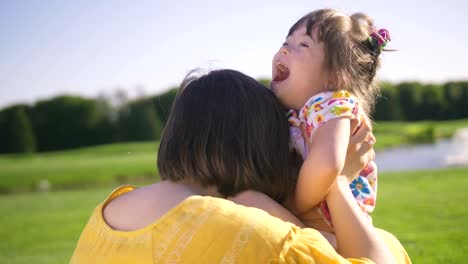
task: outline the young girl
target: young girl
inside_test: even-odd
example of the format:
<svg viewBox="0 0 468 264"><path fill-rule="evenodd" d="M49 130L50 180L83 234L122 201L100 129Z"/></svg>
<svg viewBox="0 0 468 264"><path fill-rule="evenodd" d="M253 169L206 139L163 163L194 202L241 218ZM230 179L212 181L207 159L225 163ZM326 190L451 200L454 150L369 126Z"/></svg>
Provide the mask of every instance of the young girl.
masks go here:
<svg viewBox="0 0 468 264"><path fill-rule="evenodd" d="M285 42L273 59L273 64L271 88L286 108L293 110L289 111L291 127L291 144L304 159L300 172L295 193L288 205L289 209L302 219L306 225L324 231L333 232L333 224L324 199L330 187L343 168L350 135L358 129L361 122L366 119L374 104L378 89L374 80L379 63L380 53L390 39L388 31L384 29L379 30L374 27L372 21L367 15L360 13L349 16L335 10L325 9L312 12L303 17L292 26ZM376 166L371 162L350 185L353 195L363 211L368 214L374 210L377 188ZM316 207L321 217L317 218L308 218L300 217ZM371 148L375 141L375 138L369 138L366 142ZM305 142L300 127L305 128L307 140Z"/></svg>

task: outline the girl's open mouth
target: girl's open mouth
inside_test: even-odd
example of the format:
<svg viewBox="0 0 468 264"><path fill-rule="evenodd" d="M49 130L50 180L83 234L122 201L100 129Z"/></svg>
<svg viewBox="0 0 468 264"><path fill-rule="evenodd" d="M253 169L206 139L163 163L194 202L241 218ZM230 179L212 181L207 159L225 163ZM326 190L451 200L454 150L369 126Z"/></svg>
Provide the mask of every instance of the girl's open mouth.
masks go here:
<svg viewBox="0 0 468 264"><path fill-rule="evenodd" d="M274 82L280 82L285 80L289 77L290 73L290 72L287 66L279 62L278 61L275 65L275 69L273 79Z"/></svg>

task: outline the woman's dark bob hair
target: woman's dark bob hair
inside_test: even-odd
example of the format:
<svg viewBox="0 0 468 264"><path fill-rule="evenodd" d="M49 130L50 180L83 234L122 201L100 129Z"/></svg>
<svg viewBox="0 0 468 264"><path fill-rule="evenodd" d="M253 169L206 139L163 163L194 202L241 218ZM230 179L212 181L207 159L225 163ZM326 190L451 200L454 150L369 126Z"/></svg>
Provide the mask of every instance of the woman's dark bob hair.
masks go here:
<svg viewBox="0 0 468 264"><path fill-rule="evenodd" d="M157 163L161 179L175 181L183 180L196 183L204 187L215 186L221 195L228 197L248 189L260 191L280 202L284 202L295 186L297 175L292 167L292 156L289 151L289 126L283 109L272 92L254 79L235 70L216 70L200 77L193 77L193 72L186 77L180 88L168 118L161 140L158 154Z"/></svg>

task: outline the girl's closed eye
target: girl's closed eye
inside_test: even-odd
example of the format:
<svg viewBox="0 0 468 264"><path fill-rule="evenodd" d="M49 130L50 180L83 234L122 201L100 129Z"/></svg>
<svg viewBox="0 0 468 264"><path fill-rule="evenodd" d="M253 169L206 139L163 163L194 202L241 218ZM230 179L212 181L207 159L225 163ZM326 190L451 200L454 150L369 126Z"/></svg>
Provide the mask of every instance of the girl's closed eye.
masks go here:
<svg viewBox="0 0 468 264"><path fill-rule="evenodd" d="M285 42L281 45L284 47L284 46L288 46L288 44L289 43Z"/></svg>
<svg viewBox="0 0 468 264"><path fill-rule="evenodd" d="M306 48L310 47L307 43L303 42L302 43L301 41L300 46L304 47L308 47Z"/></svg>

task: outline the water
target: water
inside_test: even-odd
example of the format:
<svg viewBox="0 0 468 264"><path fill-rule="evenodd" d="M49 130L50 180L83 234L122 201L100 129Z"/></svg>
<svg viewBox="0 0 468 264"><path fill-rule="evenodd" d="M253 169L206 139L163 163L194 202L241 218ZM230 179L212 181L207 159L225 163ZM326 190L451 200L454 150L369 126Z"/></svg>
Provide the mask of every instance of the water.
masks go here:
<svg viewBox="0 0 468 264"><path fill-rule="evenodd" d="M464 128L458 130L452 139L448 140L442 140L434 144L402 147L388 149L383 151L377 152L375 161L378 165L379 171L398 171L405 170L428 169L444 168L451 167L468 167L468 128Z"/></svg>

